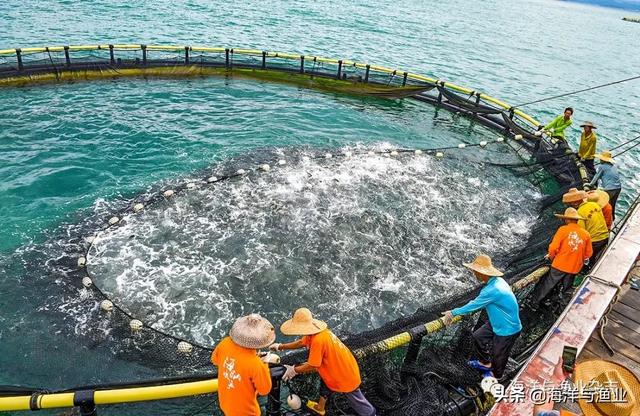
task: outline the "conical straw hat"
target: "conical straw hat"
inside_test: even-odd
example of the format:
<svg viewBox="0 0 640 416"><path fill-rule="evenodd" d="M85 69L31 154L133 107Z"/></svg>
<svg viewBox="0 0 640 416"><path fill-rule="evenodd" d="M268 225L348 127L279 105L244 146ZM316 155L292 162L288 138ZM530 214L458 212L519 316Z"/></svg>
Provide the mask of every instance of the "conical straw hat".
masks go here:
<svg viewBox="0 0 640 416"><path fill-rule="evenodd" d="M281 326L281 332L286 335L312 335L320 332L327 328L327 324L321 320L314 319L309 309L305 308L299 308L294 313L293 318L285 322Z"/></svg>
<svg viewBox="0 0 640 416"><path fill-rule="evenodd" d="M579 363L575 369L575 381L576 385L588 386L592 382L597 392L592 403L585 400L579 400L580 407L585 416L640 416L640 381L635 374L623 366L616 363L603 360L594 359ZM604 390L610 390L606 393L600 393ZM615 398L621 399L616 402Z"/></svg>
<svg viewBox="0 0 640 416"><path fill-rule="evenodd" d="M612 153L609 151L604 151L604 152L594 155L594 157L600 159L601 161L610 163L614 164L615 162L613 159Z"/></svg>
<svg viewBox="0 0 640 416"><path fill-rule="evenodd" d="M563 195L562 200L563 203L567 203L578 202L582 201L587 198L585 197L587 196L585 191L578 190L577 188L571 188L568 192Z"/></svg>
<svg viewBox="0 0 640 416"><path fill-rule="evenodd" d="M570 207L565 210L564 214L557 214L559 213L554 214L556 217L564 219L580 220L584 220L586 219L580 216L575 208Z"/></svg>
<svg viewBox="0 0 640 416"><path fill-rule="evenodd" d="M495 268L492 264L491 258L488 255L481 254L476 257L472 263L463 263L464 266L470 269L478 272L485 275L494 277L503 276L504 274L499 270Z"/></svg>
<svg viewBox="0 0 640 416"><path fill-rule="evenodd" d="M594 190L587 193L587 200L592 202L596 202L602 208L606 206L609 202L610 198L607 192L601 189L596 189L598 190Z"/></svg>
<svg viewBox="0 0 640 416"><path fill-rule="evenodd" d="M234 343L242 347L253 349L257 349L264 348L270 345L274 342L276 337L274 327L269 321L257 314L252 314L242 317L236 320L229 333L230 337Z"/></svg>
<svg viewBox="0 0 640 416"><path fill-rule="evenodd" d="M598 129L592 121L586 121L579 127L583 127L587 126L592 128L593 129Z"/></svg>

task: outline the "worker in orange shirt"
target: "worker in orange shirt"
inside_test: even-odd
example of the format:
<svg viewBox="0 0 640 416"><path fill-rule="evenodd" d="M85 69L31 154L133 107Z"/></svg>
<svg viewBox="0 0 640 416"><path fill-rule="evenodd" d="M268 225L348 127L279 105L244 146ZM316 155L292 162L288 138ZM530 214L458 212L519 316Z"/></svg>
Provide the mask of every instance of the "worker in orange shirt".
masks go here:
<svg viewBox="0 0 640 416"><path fill-rule="evenodd" d="M609 194L605 191L601 189L597 189L587 193L587 201L593 202L597 203L600 207L605 220L605 222L609 230L611 230L613 226L613 209L610 203L610 199Z"/></svg>
<svg viewBox="0 0 640 416"><path fill-rule="evenodd" d="M286 372L282 380L287 381L299 374L304 373L318 372L322 381L320 392L320 398L317 403L310 401L306 406L316 414L324 415L326 402L330 395L337 393L344 394L350 405L358 416L376 416L376 410L365 397L360 390L361 378L357 361L346 345L328 329L326 322L314 319L308 308L300 308L295 311L293 318L282 324L281 332L286 335L304 336L292 343L274 344L270 347L274 351L297 349L305 347L309 349L308 361L294 366L286 365Z"/></svg>
<svg viewBox="0 0 640 416"><path fill-rule="evenodd" d="M584 220L575 208L570 207L565 210L564 214L554 214L559 218L564 219L565 224L558 229L548 248L547 258L552 261L550 272L537 283L532 296L532 305L537 305L561 282L564 293L572 289L575 276L582 270L583 266L591 256L593 252L591 237L587 231L578 225L578 221Z"/></svg>
<svg viewBox="0 0 640 416"><path fill-rule="evenodd" d="M211 362L218 367L218 392L219 404L225 416L261 416L261 411L257 399L257 395L267 395L272 387L272 383L269 368L257 355L257 350L271 345L275 339L275 331L271 323L257 314L252 314L240 318L235 322L230 331L229 336L224 338L215 348L211 356Z"/></svg>

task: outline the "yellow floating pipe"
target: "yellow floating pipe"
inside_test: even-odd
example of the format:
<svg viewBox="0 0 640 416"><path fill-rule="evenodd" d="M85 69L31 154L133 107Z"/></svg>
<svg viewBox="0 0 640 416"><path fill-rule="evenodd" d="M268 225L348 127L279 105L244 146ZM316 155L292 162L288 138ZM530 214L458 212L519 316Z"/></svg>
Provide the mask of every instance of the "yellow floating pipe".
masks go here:
<svg viewBox="0 0 640 416"><path fill-rule="evenodd" d="M96 405L101 405L170 399L207 394L217 393L218 385L217 379L211 379L202 381L153 386L126 388L122 389L98 390L94 392L94 401ZM74 392L66 393L42 394L37 401L38 407L42 409L74 407ZM14 397L0 397L0 411L7 411L30 410L31 396L18 396Z"/></svg>

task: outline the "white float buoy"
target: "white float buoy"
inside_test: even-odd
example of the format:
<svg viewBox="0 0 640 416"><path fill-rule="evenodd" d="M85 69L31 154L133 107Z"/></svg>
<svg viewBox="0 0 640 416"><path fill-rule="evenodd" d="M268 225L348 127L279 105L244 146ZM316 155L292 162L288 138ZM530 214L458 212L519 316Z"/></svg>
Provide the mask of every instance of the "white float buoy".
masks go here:
<svg viewBox="0 0 640 416"><path fill-rule="evenodd" d="M100 303L100 307L103 311L107 312L111 312L112 311L114 306L112 302L109 300L104 300Z"/></svg>
<svg viewBox="0 0 640 416"><path fill-rule="evenodd" d="M188 182L190 183L187 183L186 187L188 188L186 189L194 189L196 186L196 184L192 182Z"/></svg>
<svg viewBox="0 0 640 416"><path fill-rule="evenodd" d="M497 384L499 384L499 381L494 377L488 376L490 377L484 377L481 382L481 389L486 393L491 393L493 388Z"/></svg>
<svg viewBox="0 0 640 416"><path fill-rule="evenodd" d="M459 143L457 147L460 149L464 149L466 146L467 145L463 143Z"/></svg>
<svg viewBox="0 0 640 416"><path fill-rule="evenodd" d="M310 157L306 156L303 156L302 159L303 162L308 162L310 161Z"/></svg>
<svg viewBox="0 0 640 416"><path fill-rule="evenodd" d="M142 329L143 325L143 324L140 320L134 319L132 319L129 324L132 331L132 332L136 333L140 331Z"/></svg>
<svg viewBox="0 0 640 416"><path fill-rule="evenodd" d="M375 155L375 152L373 151L368 151L368 153L367 154L371 156Z"/></svg>
<svg viewBox="0 0 640 416"><path fill-rule="evenodd" d="M277 164L281 166L286 165L287 162L285 161L287 160L281 159L277 162L279 163Z"/></svg>
<svg viewBox="0 0 640 416"><path fill-rule="evenodd" d="M484 147L483 148L487 146L488 142L486 141L482 141L479 143L480 147Z"/></svg>
<svg viewBox="0 0 640 416"><path fill-rule="evenodd" d="M171 198L174 194L175 192L172 190L167 190L163 192L163 196L166 198Z"/></svg>
<svg viewBox="0 0 640 416"><path fill-rule="evenodd" d="M350 151L346 151L343 153L345 157L350 157L352 156L352 152Z"/></svg>
<svg viewBox="0 0 640 416"><path fill-rule="evenodd" d="M247 172L243 169L239 169L235 172L239 175L243 175Z"/></svg>
<svg viewBox="0 0 640 416"><path fill-rule="evenodd" d="M415 152L416 155L420 155L423 154L423 151L419 149L416 149Z"/></svg>
<svg viewBox="0 0 640 416"><path fill-rule="evenodd" d="M535 130L534 135L539 137L542 136L543 132L540 130L537 131L536 132Z"/></svg>
<svg viewBox="0 0 640 416"><path fill-rule="evenodd" d="M184 354L188 354L192 352L193 348L193 346L189 343L184 341L180 341L177 346L178 351Z"/></svg>
<svg viewBox="0 0 640 416"><path fill-rule="evenodd" d="M287 403L290 409L294 411L295 411L299 410L302 406L301 400L299 396L295 394L290 394L287 398Z"/></svg>
<svg viewBox="0 0 640 416"><path fill-rule="evenodd" d="M504 142L504 137L500 136L496 138L496 141L499 142Z"/></svg>
<svg viewBox="0 0 640 416"><path fill-rule="evenodd" d="M270 171L270 165L268 164L262 164L260 167L261 170L266 172L269 171Z"/></svg>
<svg viewBox="0 0 640 416"><path fill-rule="evenodd" d="M144 205L141 203L136 203L133 207L134 212L139 212L143 210L144 209Z"/></svg>
<svg viewBox="0 0 640 416"><path fill-rule="evenodd" d="M90 277L86 276L82 278L82 283L84 287L88 288L92 286L92 281Z"/></svg>
<svg viewBox="0 0 640 416"><path fill-rule="evenodd" d="M517 140L521 140L523 139L523 135L519 134L518 134L514 136L514 139Z"/></svg>
<svg viewBox="0 0 640 416"><path fill-rule="evenodd" d="M77 263L79 267L84 267L86 264L86 258L83 256L78 258Z"/></svg>
<svg viewBox="0 0 640 416"><path fill-rule="evenodd" d="M391 151L390 155L393 156L397 156L399 155L398 151L394 151L396 150L392 151Z"/></svg>
<svg viewBox="0 0 640 416"><path fill-rule="evenodd" d="M444 157L444 153L442 152L436 152L435 157L438 158L442 158Z"/></svg>
<svg viewBox="0 0 640 416"><path fill-rule="evenodd" d="M120 220L116 215L108 220L109 225L113 225L117 224Z"/></svg>
<svg viewBox="0 0 640 416"><path fill-rule="evenodd" d="M330 153L326 153L324 157L326 158L324 159L328 159L332 158L332 154Z"/></svg>

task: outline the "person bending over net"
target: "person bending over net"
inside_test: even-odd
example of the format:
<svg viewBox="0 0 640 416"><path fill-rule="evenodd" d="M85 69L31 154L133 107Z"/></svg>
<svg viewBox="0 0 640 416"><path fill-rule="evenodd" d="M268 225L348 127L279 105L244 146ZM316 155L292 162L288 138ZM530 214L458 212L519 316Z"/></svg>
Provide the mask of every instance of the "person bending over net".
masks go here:
<svg viewBox="0 0 640 416"><path fill-rule="evenodd" d="M601 208L596 202L588 201L586 192L572 187L568 192L564 194L562 199L565 204L571 207L576 208L578 213L585 220L579 220L578 224L590 234L593 248L593 252L585 269L589 271L602 252L607 246L609 238L609 231Z"/></svg>
<svg viewBox="0 0 640 416"><path fill-rule="evenodd" d="M594 159L596 151L597 137L594 130L597 128L592 121L587 121L581 125L583 131L581 135L578 156L590 175L590 178L594 176L596 172L594 163Z"/></svg>
<svg viewBox="0 0 640 416"><path fill-rule="evenodd" d="M558 229L549 246L546 258L552 261L551 268L548 274L537 282L531 298L531 308L535 310L541 301L546 298L549 294L558 284L562 284L562 291L566 293L572 290L575 277L582 269L584 264L588 261L593 252L590 234L578 225L578 220L584 220L575 208L568 207L563 214L555 214L555 216L564 220L565 224Z"/></svg>
<svg viewBox="0 0 640 416"><path fill-rule="evenodd" d="M221 409L226 416L261 416L261 411L257 399L257 395L267 395L272 387L272 383L269 368L257 355L257 350L271 345L275 340L275 331L271 323L256 313L239 318L233 325L228 336L221 340L212 353L211 362L218 367L218 396Z"/></svg>
<svg viewBox="0 0 640 416"><path fill-rule="evenodd" d="M543 130L547 131L552 138L562 139L560 140L566 141L565 135L565 131L572 123L572 116L574 112L572 107L566 107L563 114L557 117L551 122L544 126Z"/></svg>
<svg viewBox="0 0 640 416"><path fill-rule="evenodd" d="M509 285L502 277L503 273L494 267L489 256L481 254L471 263L463 263L463 265L473 271L476 278L485 285L477 298L463 306L443 313L443 320L446 325L450 325L454 317L469 314L484 308L487 312L489 320L472 334L476 348L480 355L480 359L468 361L471 367L483 372L485 376L493 376L499 379L502 378L511 350L522 330L518 302Z"/></svg>
<svg viewBox="0 0 640 416"><path fill-rule="evenodd" d="M621 192L621 180L613 158L611 152L605 151L600 154L596 154L595 158L599 159L600 163L596 169L596 173L588 187L591 189L595 188L599 181L602 189L608 193L610 198L609 202L611 205L613 213L613 220L615 220L615 209L617 200Z"/></svg>
<svg viewBox="0 0 640 416"><path fill-rule="evenodd" d="M305 347L309 349L309 356L307 362L296 365L285 365L286 372L282 380L287 381L299 374L304 373L318 372L322 381L320 392L320 398L317 403L310 401L306 406L316 414L324 415L326 402L331 394L340 393L344 394L350 405L358 416L376 416L376 411L362 393L360 389L361 379L358 364L352 353L344 343L328 329L326 322L314 319L308 308L301 308L296 310L292 318L281 325L281 332L285 335L304 336L294 342L281 344L275 343L269 348L276 351L297 349Z"/></svg>

